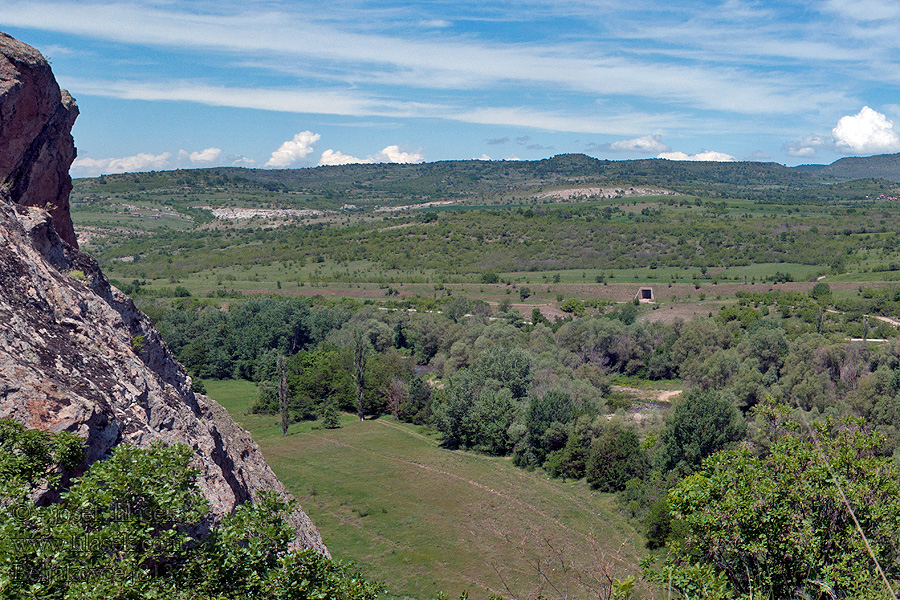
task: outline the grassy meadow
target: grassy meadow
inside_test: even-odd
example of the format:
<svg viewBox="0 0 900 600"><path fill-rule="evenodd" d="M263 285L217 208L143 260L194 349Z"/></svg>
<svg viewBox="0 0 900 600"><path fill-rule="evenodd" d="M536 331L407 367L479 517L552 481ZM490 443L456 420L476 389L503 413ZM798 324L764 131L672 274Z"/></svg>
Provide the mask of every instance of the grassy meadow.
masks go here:
<svg viewBox="0 0 900 600"><path fill-rule="evenodd" d="M515 467L509 459L441 449L433 432L386 417L362 422L350 415L343 415L341 429L319 429L310 422L294 424L283 437L276 416L244 414L257 393L255 384L244 381L205 381L208 394L227 408L233 417L251 432L272 467L313 520L335 558L352 561L369 577L383 581L391 598L432 598L441 590L453 598L467 590L473 599L487 598L491 594L527 596L546 586L568 587L570 599L592 597L579 583L579 579L596 586L605 571L618 579L637 572L637 563L643 551L643 535L623 516L613 495L593 492L585 484L549 478L540 471L529 472Z"/></svg>

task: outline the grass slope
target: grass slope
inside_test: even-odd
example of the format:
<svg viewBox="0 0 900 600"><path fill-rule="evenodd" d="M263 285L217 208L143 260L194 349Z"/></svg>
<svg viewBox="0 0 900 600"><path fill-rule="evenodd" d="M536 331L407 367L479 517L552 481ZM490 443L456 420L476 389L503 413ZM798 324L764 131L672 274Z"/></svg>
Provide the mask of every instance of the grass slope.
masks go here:
<svg viewBox="0 0 900 600"><path fill-rule="evenodd" d="M505 584L518 596L527 596L546 583L537 571L545 572L554 586L569 586L569 598L589 597L576 583L577 579L597 576L600 565L609 564L613 575L620 578L635 572L644 539L619 512L611 495L592 492L582 484L549 479L540 473L517 469L509 460L441 449L434 436L390 418L361 422L346 414L340 430L314 429L311 423L294 424L283 438L276 417L243 414L255 395L255 385L244 381L210 381L205 383L210 396L224 405L235 419L250 430L274 470L299 500L318 527L335 558L353 560L368 577L384 581L392 597L430 599L440 590L454 598L467 589L474 600L497 592L509 596Z"/></svg>

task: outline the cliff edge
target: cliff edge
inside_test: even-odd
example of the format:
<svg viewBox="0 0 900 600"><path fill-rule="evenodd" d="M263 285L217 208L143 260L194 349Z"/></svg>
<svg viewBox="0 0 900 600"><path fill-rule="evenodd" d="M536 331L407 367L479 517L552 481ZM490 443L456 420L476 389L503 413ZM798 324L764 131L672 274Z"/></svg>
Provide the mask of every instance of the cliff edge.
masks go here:
<svg viewBox="0 0 900 600"><path fill-rule="evenodd" d="M219 404L192 390L192 382L145 315L136 308L130 298L111 286L95 261L77 249L67 202L72 183L67 172L76 153L70 131L78 110L73 99L57 85L46 62L36 50L0 32L0 196L0 418L12 418L33 429L73 432L86 439L86 466L107 456L118 444L129 443L145 447L155 441L186 444L194 450L194 466L200 470L199 485L214 515L223 515L268 489L287 497L287 491L264 460L259 447ZM318 532L305 513L298 509L293 516L297 545L329 554Z"/></svg>

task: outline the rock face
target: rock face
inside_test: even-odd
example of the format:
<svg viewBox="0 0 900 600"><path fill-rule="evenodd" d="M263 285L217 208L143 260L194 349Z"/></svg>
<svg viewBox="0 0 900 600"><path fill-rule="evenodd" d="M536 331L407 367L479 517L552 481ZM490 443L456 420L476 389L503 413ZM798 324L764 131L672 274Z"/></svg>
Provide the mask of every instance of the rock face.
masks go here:
<svg viewBox="0 0 900 600"><path fill-rule="evenodd" d="M74 115L74 101L67 104L38 53L5 36L0 49L15 56L0 56L0 69L19 64L18 80L4 79L0 103L4 146L0 155L0 166L7 175L7 185L0 187L0 418L13 418L31 428L72 432L86 439L86 466L107 456L120 442L146 446L155 441L186 444L195 450L194 466L200 470L199 485L214 515L225 515L241 503L269 489L286 496L286 490L263 459L261 451L246 431L236 425L224 409L211 399L193 392L191 378L175 359L146 316L137 309L129 298L110 285L94 260L59 237L58 224L75 239L69 215L36 207L59 202L71 184L66 173L74 153L68 128ZM312 522L299 508L292 517L296 533L295 545L329 554ZM49 189L49 174L53 173L60 188ZM56 98L55 103L33 90L43 90ZM7 137L7 130L19 132L11 142ZM25 114L41 122L29 126Z"/></svg>
<svg viewBox="0 0 900 600"><path fill-rule="evenodd" d="M8 185L12 201L22 205L46 208L52 216L55 229L61 238L76 248L77 242L69 211L69 194L73 186L68 171L76 153L70 130L78 114L77 105L69 93L59 88L47 62L37 50L5 34L0 31L0 182Z"/></svg>

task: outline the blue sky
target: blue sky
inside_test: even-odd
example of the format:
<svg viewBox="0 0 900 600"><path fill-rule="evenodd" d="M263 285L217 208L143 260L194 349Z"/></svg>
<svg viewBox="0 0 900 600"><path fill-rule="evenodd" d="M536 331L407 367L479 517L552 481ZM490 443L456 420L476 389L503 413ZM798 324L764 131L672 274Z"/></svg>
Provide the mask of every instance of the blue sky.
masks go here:
<svg viewBox="0 0 900 600"><path fill-rule="evenodd" d="M661 157L673 159L770 160L789 165L900 151L900 4L895 0L852 0L756 2L608 0L467 0L415 2L224 0L117 2L5 2L0 3L0 29L40 49L50 59L59 82L75 96L82 111L74 130L79 156L72 170L75 177L107 172L221 165L301 167L350 162L410 162L455 159L537 159L573 151L610 159Z"/></svg>

